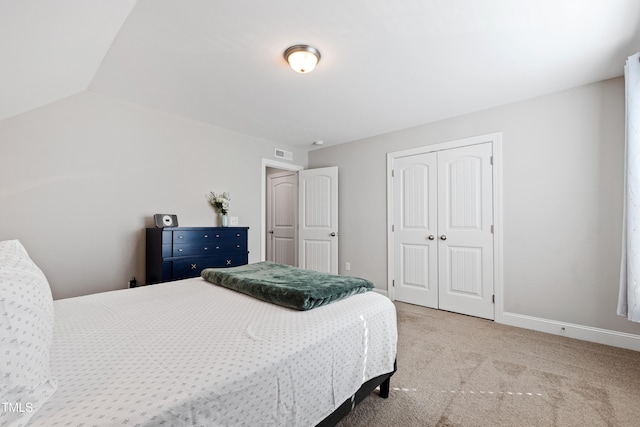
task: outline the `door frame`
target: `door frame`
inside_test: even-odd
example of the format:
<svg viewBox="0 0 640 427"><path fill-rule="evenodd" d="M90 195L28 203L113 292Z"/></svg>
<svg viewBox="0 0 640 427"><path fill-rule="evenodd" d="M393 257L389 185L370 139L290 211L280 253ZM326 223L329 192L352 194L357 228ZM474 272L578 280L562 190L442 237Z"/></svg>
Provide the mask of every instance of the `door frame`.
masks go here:
<svg viewBox="0 0 640 427"><path fill-rule="evenodd" d="M304 169L304 166L295 164L282 162L263 158L262 161L261 184L261 203L260 242L260 261L265 261L266 259L266 197L267 173L267 167L291 171L299 171Z"/></svg>
<svg viewBox="0 0 640 427"><path fill-rule="evenodd" d="M494 288L495 301L494 312L494 321L501 323L504 310L503 289L503 229L502 218L503 214L502 193L502 132L461 139L399 151L387 153L387 288L387 294L390 299L394 301L394 236L393 231L394 223L393 176L393 162L396 158L467 146L490 142L492 146L493 164L492 172L493 184L493 203L494 243L493 248Z"/></svg>

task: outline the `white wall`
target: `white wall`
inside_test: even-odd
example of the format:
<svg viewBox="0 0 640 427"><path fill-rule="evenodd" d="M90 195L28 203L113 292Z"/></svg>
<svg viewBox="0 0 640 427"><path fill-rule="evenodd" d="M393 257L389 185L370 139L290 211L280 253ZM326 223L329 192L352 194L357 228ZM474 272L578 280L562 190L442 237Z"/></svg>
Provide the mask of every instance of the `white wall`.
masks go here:
<svg viewBox="0 0 640 427"><path fill-rule="evenodd" d="M347 260L352 264L350 274L370 279L381 289L386 289L386 155L390 152L496 132L503 132L504 311L526 316L640 335L640 327L616 315L621 234L624 127L624 81L619 78L522 102L333 147L309 152L309 167L338 165L340 169L340 271Z"/></svg>
<svg viewBox="0 0 640 427"><path fill-rule="evenodd" d="M274 159L274 143L249 137L186 119L86 92L0 122L0 240L19 238L47 276L55 299L123 288L132 275L144 284L145 241L143 228L153 226L152 217L155 213L177 214L180 226L216 226L216 214L204 196L210 191L230 191L232 216L239 216L241 225L250 227L249 236L250 262L260 261L260 218L262 158ZM294 152L294 163L306 165L307 154L285 146L277 146Z"/></svg>

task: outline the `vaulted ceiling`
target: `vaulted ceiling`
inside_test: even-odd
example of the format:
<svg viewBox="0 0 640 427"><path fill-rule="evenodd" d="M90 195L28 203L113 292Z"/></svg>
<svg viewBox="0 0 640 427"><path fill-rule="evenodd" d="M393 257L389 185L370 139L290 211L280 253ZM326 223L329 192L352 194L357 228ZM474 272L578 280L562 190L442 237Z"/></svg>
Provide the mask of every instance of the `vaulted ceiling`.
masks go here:
<svg viewBox="0 0 640 427"><path fill-rule="evenodd" d="M327 145L338 144L525 99L622 75L625 58L640 49L640 2L636 0L278 0L136 0L9 0L0 2L0 121L86 90L292 146L311 148L312 141L321 140ZM285 48L303 42L319 49L323 57L315 70L308 74L296 74L287 65L282 55Z"/></svg>

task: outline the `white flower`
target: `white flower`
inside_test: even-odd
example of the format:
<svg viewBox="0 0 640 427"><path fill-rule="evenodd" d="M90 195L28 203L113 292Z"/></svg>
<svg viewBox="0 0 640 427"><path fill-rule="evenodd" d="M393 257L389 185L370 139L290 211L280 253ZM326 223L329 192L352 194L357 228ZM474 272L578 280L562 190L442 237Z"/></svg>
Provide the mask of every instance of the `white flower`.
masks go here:
<svg viewBox="0 0 640 427"><path fill-rule="evenodd" d="M228 193L224 192L218 195L211 191L207 197L212 206L222 214L225 215L228 213L230 204L230 198Z"/></svg>

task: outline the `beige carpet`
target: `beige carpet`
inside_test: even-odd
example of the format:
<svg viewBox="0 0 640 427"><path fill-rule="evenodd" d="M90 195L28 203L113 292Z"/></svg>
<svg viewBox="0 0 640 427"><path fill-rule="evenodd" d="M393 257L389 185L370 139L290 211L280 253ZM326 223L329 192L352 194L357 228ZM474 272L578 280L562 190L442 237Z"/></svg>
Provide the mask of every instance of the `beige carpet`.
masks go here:
<svg viewBox="0 0 640 427"><path fill-rule="evenodd" d="M640 426L640 352L636 352L498 324L485 320L396 302L399 323L398 370L391 380L390 399L382 399L374 392L340 423L340 427L365 426Z"/></svg>

